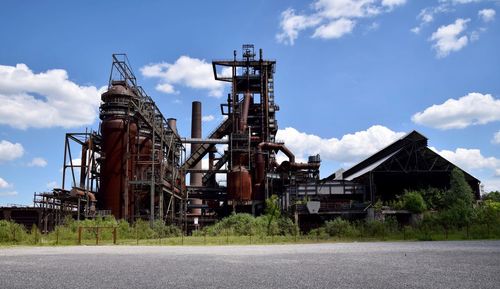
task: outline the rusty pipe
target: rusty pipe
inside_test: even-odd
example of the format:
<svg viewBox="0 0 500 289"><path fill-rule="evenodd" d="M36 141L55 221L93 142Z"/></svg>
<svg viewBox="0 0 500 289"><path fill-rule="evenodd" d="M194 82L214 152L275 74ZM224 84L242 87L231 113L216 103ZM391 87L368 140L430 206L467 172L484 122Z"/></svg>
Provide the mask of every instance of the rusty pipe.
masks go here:
<svg viewBox="0 0 500 289"><path fill-rule="evenodd" d="M258 153L262 153L263 149L268 150L274 149L279 150L285 154L289 159L290 164L291 163L295 163L295 157L294 155L284 144L267 142L263 142L258 144Z"/></svg>
<svg viewBox="0 0 500 289"><path fill-rule="evenodd" d="M249 92L246 92L244 96L241 113L240 123L239 124L241 133L242 132L246 131L248 118L248 114L250 105L251 95Z"/></svg>
<svg viewBox="0 0 500 289"><path fill-rule="evenodd" d="M311 170L315 170L319 169L320 165L319 163L298 163L285 161L281 163L277 169L279 171L293 171L310 169Z"/></svg>

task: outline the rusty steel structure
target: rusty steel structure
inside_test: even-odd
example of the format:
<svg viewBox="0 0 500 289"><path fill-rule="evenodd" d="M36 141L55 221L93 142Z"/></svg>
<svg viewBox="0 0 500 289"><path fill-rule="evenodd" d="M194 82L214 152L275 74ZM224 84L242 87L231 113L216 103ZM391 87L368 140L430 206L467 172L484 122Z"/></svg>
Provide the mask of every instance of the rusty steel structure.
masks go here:
<svg viewBox="0 0 500 289"><path fill-rule="evenodd" d="M68 215L78 218L111 215L118 219L125 219L132 222L138 219L161 220L181 225L188 230L210 223L233 212L245 212L257 215L263 213L266 199L272 195L277 195L283 210L292 214L297 211L296 203L306 200L312 200L319 195L319 170L321 161L319 155L309 157L306 163L297 162L295 156L284 143L276 140L278 125L276 114L279 108L275 101L274 78L277 61L264 59L262 49L256 54L253 45L243 45L240 58L235 49L232 59L212 61L214 80L230 83L231 88L226 101L220 105L223 121L203 138L202 129L202 103L197 101L192 103L191 138L182 138L177 130L176 119L164 117L154 102L139 85L124 54L114 54L108 87L101 97L99 131L66 134L62 184L60 189L35 196L35 203L43 210L45 219L57 222ZM343 193L354 189L352 184L322 184L321 187L337 192L340 186ZM277 155L280 151L287 159L278 164ZM186 156L186 145L190 145L190 154ZM201 167L204 159L208 162L208 167Z"/></svg>
<svg viewBox="0 0 500 289"><path fill-rule="evenodd" d="M71 133L66 134L62 181L61 186L48 193L35 194L34 204L42 209L44 220L50 220L54 223L60 223L65 216L69 215L78 218L112 215L116 218L131 221L138 219L149 219L152 223L155 219L168 220L173 223L182 223L186 204L186 196L184 182L184 174L180 171L185 149L177 132L175 119L165 119L153 100L138 84L125 54L113 54L113 61L107 89L101 96L100 115L101 122L99 132Z"/></svg>
<svg viewBox="0 0 500 289"><path fill-rule="evenodd" d="M152 99L137 82L125 54L114 54L108 86L101 98L99 131L66 134L62 181L61 186L48 193L36 193L34 199L35 211L40 217L45 232L68 216L78 219L109 215L132 222L138 219L159 220L179 225L188 231L213 222L233 212L244 212L258 215L264 212L265 200L275 194L283 211L294 219L304 229L314 227L326 220L340 216L359 219L368 216L376 199L391 200L407 188L434 186L445 189L450 172L455 166L427 148L427 139L415 131L346 171L340 170L321 181L319 172L321 160L319 155L309 156L307 163L298 162L293 152L285 144L276 139L278 128L277 114L279 107L275 101L274 77L276 70L276 61L263 58L262 48L256 53L253 45L242 46L241 56L234 50L232 59L214 60L212 64L215 80L229 83L231 88L224 103L220 104L223 121L203 137L202 126L202 103L197 101L192 103L191 133L189 138L181 137L174 118L165 119ZM469 183L479 197L479 181L466 173ZM278 162L278 153L285 155L286 160ZM16 217L16 213L5 211L4 215ZM185 148L190 145L189 156Z"/></svg>
<svg viewBox="0 0 500 289"><path fill-rule="evenodd" d="M307 163L297 163L294 155L284 144L276 140L278 125L276 114L280 107L275 103L274 78L276 61L263 59L263 54L260 48L258 58L252 45L243 45L241 58L237 58L236 49L231 60L216 60L212 62L215 80L231 83L231 91L228 95L226 103L221 104L221 113L226 118L204 139L199 139L200 135L193 131L191 139L184 139L184 143L192 143L191 153L182 166L183 170L190 173L192 181L188 187L189 207L197 209L191 211L191 217L199 217L196 215L215 215L219 217L226 215L230 212L246 212L259 215L264 209L264 200L272 194L283 195L286 186L301 176L311 180L318 180L320 162L319 155ZM276 154L281 151L289 159L278 165ZM200 170L199 164L208 154L208 168ZM226 175L226 185L216 181L216 174ZM226 144L227 148L217 156L216 144ZM193 130L196 126L198 111L193 110ZM199 174L202 173L201 184L199 182Z"/></svg>

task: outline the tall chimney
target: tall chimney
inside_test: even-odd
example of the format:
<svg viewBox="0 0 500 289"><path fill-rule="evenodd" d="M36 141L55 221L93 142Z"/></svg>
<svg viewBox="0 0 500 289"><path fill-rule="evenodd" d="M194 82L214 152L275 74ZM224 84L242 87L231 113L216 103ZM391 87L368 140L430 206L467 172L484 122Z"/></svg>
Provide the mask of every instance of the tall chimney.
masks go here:
<svg viewBox="0 0 500 289"><path fill-rule="evenodd" d="M168 125L172 130L175 134L178 134L176 124L176 119L174 118L168 118L167 121Z"/></svg>
<svg viewBox="0 0 500 289"><path fill-rule="evenodd" d="M191 138L202 138L202 113L201 102L195 100L192 104L192 111L191 134ZM202 173L190 173L190 186L202 186ZM192 199L190 204L197 205L201 205L203 200L199 199ZM191 144L191 154L199 148L201 144ZM202 169L202 162L200 161L192 168L198 170ZM193 209L192 212L195 215L201 215L201 209Z"/></svg>

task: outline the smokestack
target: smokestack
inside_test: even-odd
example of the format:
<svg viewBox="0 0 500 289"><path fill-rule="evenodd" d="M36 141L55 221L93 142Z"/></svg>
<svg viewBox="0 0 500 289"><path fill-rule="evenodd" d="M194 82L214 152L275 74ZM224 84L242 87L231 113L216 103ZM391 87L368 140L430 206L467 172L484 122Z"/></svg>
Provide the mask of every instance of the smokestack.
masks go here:
<svg viewBox="0 0 500 289"><path fill-rule="evenodd" d="M176 119L174 118L169 118L168 117L167 122L169 126L175 134L178 134L176 124Z"/></svg>
<svg viewBox="0 0 500 289"><path fill-rule="evenodd" d="M191 138L202 138L202 113L201 102L195 100L192 104L192 111L191 134ZM190 173L190 186L202 186L202 173ZM191 144L191 154L198 149L201 144ZM202 205L202 200L200 199L192 199L192 205ZM198 170L202 168L202 164L200 160L193 168ZM196 215L201 215L201 209L193 209L192 213Z"/></svg>

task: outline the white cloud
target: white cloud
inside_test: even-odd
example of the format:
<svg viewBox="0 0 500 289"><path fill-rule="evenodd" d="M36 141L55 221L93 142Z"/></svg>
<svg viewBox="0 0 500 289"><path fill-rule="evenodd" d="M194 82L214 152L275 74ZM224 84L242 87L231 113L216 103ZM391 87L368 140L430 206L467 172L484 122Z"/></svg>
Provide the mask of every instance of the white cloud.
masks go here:
<svg viewBox="0 0 500 289"><path fill-rule="evenodd" d="M47 165L47 161L44 159L40 157L36 157L32 159L30 163L28 163L28 166L31 167L45 167Z"/></svg>
<svg viewBox="0 0 500 289"><path fill-rule="evenodd" d="M215 119L214 115L205 115L207 116L203 116L202 119L203 122L209 122L214 120Z"/></svg>
<svg viewBox="0 0 500 289"><path fill-rule="evenodd" d="M315 15L311 16L301 15L296 15L294 9L289 8L281 13L280 27L282 31L275 36L278 42L286 44L293 45L298 36L299 32L307 28L317 26L322 19Z"/></svg>
<svg viewBox="0 0 500 289"><path fill-rule="evenodd" d="M0 141L0 163L7 161L10 161L16 159L20 157L24 154L24 150L23 146L19 143L15 143L15 144L5 140L1 140L3 141Z"/></svg>
<svg viewBox="0 0 500 289"><path fill-rule="evenodd" d="M500 158L483 156L479 149L474 149L458 148L454 151L450 150L438 150L433 147L429 148L433 150L449 161L468 172L473 174L481 172L484 176L484 173L491 175L482 179L481 181L487 191L500 190L500 182L498 178L500 175Z"/></svg>
<svg viewBox="0 0 500 289"><path fill-rule="evenodd" d="M485 179L481 181L482 185L484 185L484 191L487 192L496 191L500 191L500 180L497 176L497 178L493 178Z"/></svg>
<svg viewBox="0 0 500 289"><path fill-rule="evenodd" d="M141 68L140 70L144 77L159 78L161 83L156 86L156 90L171 94L179 92L175 89L175 85L179 85L195 89L208 90L210 96L221 97L226 83L214 80L212 65L203 59L192 58L188 56L181 56L172 64L165 62L147 65ZM230 71L226 69L222 71L223 75L227 75Z"/></svg>
<svg viewBox="0 0 500 289"><path fill-rule="evenodd" d="M495 19L496 11L492 9L483 9L478 12L478 16L485 22L490 22L494 20Z"/></svg>
<svg viewBox="0 0 500 289"><path fill-rule="evenodd" d="M410 31L414 33L415 34L419 34L421 30L421 27L415 27L410 30Z"/></svg>
<svg viewBox="0 0 500 289"><path fill-rule="evenodd" d="M362 18L367 17L374 16L382 12L381 8L380 1L370 0L318 0L313 4L315 8L319 14L326 18L332 19L345 18Z"/></svg>
<svg viewBox="0 0 500 289"><path fill-rule="evenodd" d="M424 27L430 24L430 23L434 21L436 15L442 13L450 11L448 5L442 4L435 7L427 7L421 10L419 14L417 16L417 21L418 19L421 23L417 26L411 29L411 32L416 33L414 34L419 34Z"/></svg>
<svg viewBox="0 0 500 289"><path fill-rule="evenodd" d="M454 151L448 150L438 150L430 147L435 151L442 156L451 162L467 171L482 169L489 169L495 171L496 169L500 169L500 159L493 157L486 157L482 155L480 149L472 149L458 148Z"/></svg>
<svg viewBox="0 0 500 289"><path fill-rule="evenodd" d="M382 0L382 5L384 6L393 7L403 5L406 3L406 0Z"/></svg>
<svg viewBox="0 0 500 289"><path fill-rule="evenodd" d="M492 143L496 144L500 144L500 129L499 131L495 133L493 138Z"/></svg>
<svg viewBox="0 0 500 289"><path fill-rule="evenodd" d="M280 27L281 31L276 36L277 41L286 44L293 45L300 32L309 28L314 28L313 38L333 39L342 37L344 35L353 31L357 19L374 17L380 14L392 11L394 7L404 5L407 0L316 0L310 6L312 11L308 13L296 14L294 9L289 8L281 13Z"/></svg>
<svg viewBox="0 0 500 289"><path fill-rule="evenodd" d="M455 52L460 50L465 47L468 43L468 37L462 33L467 29L467 24L471 19L464 19L458 18L454 23L444 26L439 27L432 35L429 40L434 41L433 48L436 50L438 58L442 58L448 56L450 52Z"/></svg>
<svg viewBox="0 0 500 289"><path fill-rule="evenodd" d="M342 18L331 22L325 25L322 25L317 28L312 36L314 38L331 39L340 38L346 34L351 33L355 26L356 22L349 19Z"/></svg>
<svg viewBox="0 0 500 289"><path fill-rule="evenodd" d="M477 2L486 1L490 1L488 0L439 0L439 2L444 2L442 3L448 2L454 4L467 4Z"/></svg>
<svg viewBox="0 0 500 289"><path fill-rule="evenodd" d="M423 112L419 112L412 116L412 121L419 124L441 129L459 129L474 125L484 124L496 121L500 121L500 99L495 99L491 94L471 93L458 99L449 99L443 103L426 108Z"/></svg>
<svg viewBox="0 0 500 289"><path fill-rule="evenodd" d="M278 131L277 135L277 139L284 141L287 146L296 155L297 159L307 159L308 156L313 155L320 154L322 159L345 163L353 163L369 156L405 135L405 133L399 132L395 132L383 126L375 125L366 130L344 135L340 139L336 138L325 139L315 135L300 132L294 128L289 127Z"/></svg>
<svg viewBox="0 0 500 289"><path fill-rule="evenodd" d="M29 127L39 128L58 127L69 128L92 124L97 116L100 99L100 92L95 86L81 86L69 80L67 72L61 69L55 69L40 73L34 73L24 64L18 64L14 66L6 66L0 65L0 105L0 124L5 124L16 128L25 129Z"/></svg>
<svg viewBox="0 0 500 289"><path fill-rule="evenodd" d="M179 92L174 89L173 85L172 85L168 83L162 83L164 84L159 84L154 88L158 91L168 94L178 94Z"/></svg>
<svg viewBox="0 0 500 289"><path fill-rule="evenodd" d="M0 177L0 189L3 189L12 187L12 185L7 182L7 181Z"/></svg>
<svg viewBox="0 0 500 289"><path fill-rule="evenodd" d="M8 192L0 192L0 197L8 197L17 196L18 194L18 192L16 191L12 191Z"/></svg>

